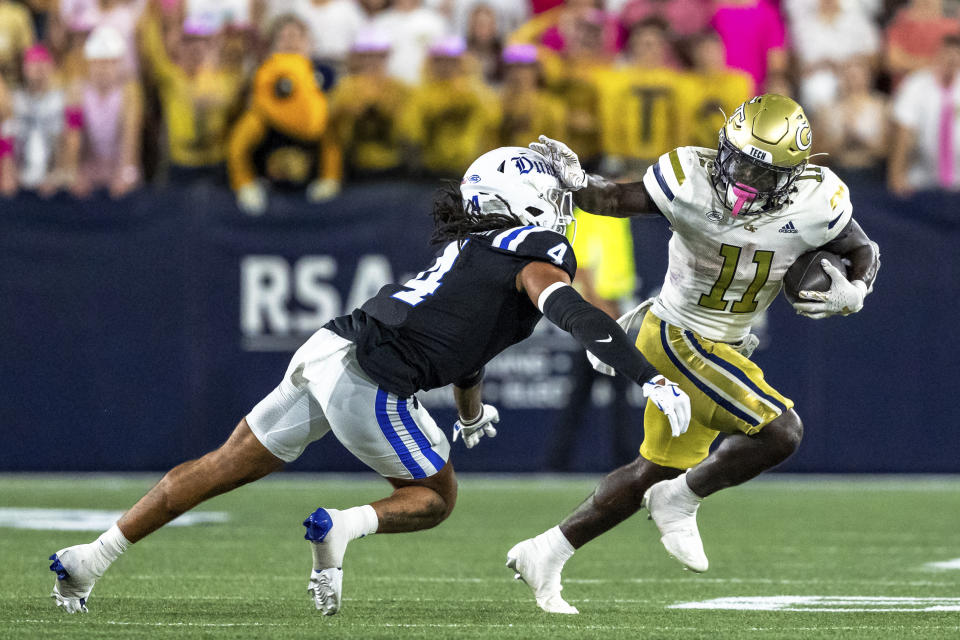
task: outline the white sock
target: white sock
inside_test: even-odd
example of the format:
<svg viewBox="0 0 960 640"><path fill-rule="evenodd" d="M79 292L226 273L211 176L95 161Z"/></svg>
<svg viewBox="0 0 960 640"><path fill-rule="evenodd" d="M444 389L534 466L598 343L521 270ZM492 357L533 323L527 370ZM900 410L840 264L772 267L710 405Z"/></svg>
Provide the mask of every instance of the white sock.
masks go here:
<svg viewBox="0 0 960 640"><path fill-rule="evenodd" d="M703 499L690 489L686 477L686 472L673 480L672 479L671 483L677 496L692 505L699 504Z"/></svg>
<svg viewBox="0 0 960 640"><path fill-rule="evenodd" d="M131 543L127 540L120 530L116 523L113 526L101 535L98 539L91 543L97 559L95 566L96 571L101 575L128 547Z"/></svg>
<svg viewBox="0 0 960 640"><path fill-rule="evenodd" d="M312 544L312 551L315 571L319 571L329 568L342 568L343 560L348 543L355 539L376 533L379 522L375 511L371 505L364 505L340 511L332 509L326 509L334 520L334 532L342 531L342 537L337 533L328 536L323 543Z"/></svg>
<svg viewBox="0 0 960 640"><path fill-rule="evenodd" d="M552 553L555 559L562 565L574 554L575 550L563 534L559 526L555 526L539 536L546 544Z"/></svg>
<svg viewBox="0 0 960 640"><path fill-rule="evenodd" d="M376 533L379 523L376 512L372 506L368 504L351 508L340 512L344 520L344 524L351 535L350 540L355 539Z"/></svg>

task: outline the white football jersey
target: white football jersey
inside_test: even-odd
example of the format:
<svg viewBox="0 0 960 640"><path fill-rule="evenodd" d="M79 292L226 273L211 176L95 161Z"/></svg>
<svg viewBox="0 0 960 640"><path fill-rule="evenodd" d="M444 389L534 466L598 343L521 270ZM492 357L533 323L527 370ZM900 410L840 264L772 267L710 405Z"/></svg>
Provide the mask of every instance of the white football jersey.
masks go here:
<svg viewBox="0 0 960 640"><path fill-rule="evenodd" d="M717 151L704 148L681 147L661 156L647 171L643 180L646 189L659 209L670 222L673 235L669 243L669 265L662 289L652 309L659 318L715 341L738 342L747 336L753 323L776 298L787 270L800 255L832 241L853 217L848 188L829 168L809 164L794 184L797 191L791 194L789 203L774 212L732 216L715 192L710 177Z"/></svg>

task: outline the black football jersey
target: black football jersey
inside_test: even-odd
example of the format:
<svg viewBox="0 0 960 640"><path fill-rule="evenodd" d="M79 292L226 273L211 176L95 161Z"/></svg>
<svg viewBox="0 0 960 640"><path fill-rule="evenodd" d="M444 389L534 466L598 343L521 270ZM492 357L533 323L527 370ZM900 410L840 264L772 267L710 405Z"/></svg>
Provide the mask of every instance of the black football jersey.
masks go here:
<svg viewBox="0 0 960 640"><path fill-rule="evenodd" d="M358 364L369 376L386 390L401 397L413 395L417 391L441 387L467 378L503 350L529 336L542 315L526 294L516 290L516 275L531 261L544 261L557 265L573 279L576 271L576 259L572 248L563 235L536 225L472 235L462 242L452 241L441 249L430 267L405 283L385 285L376 295L351 314L334 319L325 326L356 344Z"/></svg>

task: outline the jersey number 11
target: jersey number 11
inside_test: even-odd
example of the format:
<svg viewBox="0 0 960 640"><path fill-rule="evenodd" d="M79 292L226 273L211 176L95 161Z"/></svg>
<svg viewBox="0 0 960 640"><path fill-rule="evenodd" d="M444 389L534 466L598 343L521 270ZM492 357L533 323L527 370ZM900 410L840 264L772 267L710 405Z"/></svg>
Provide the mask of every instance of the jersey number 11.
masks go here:
<svg viewBox="0 0 960 640"><path fill-rule="evenodd" d="M698 305L724 312L731 303L723 298L734 280L742 248L733 245L723 244L720 250L723 261L719 275L709 294L701 294ZM774 251L758 250L754 252L753 261L757 266L755 276L740 300L733 302L730 311L734 313L749 313L755 311L758 305L756 296L768 280Z"/></svg>

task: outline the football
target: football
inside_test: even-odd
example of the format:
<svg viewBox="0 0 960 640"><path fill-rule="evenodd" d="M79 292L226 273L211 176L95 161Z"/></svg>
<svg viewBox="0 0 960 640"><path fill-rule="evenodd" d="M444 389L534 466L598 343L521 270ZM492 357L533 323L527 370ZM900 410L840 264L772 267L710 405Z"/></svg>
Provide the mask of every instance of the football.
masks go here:
<svg viewBox="0 0 960 640"><path fill-rule="evenodd" d="M783 282L784 297L792 304L799 301L799 291L827 291L830 287L832 281L821 265L821 260L826 259L846 275L846 268L839 256L830 252L821 250L813 250L799 256L786 272Z"/></svg>

